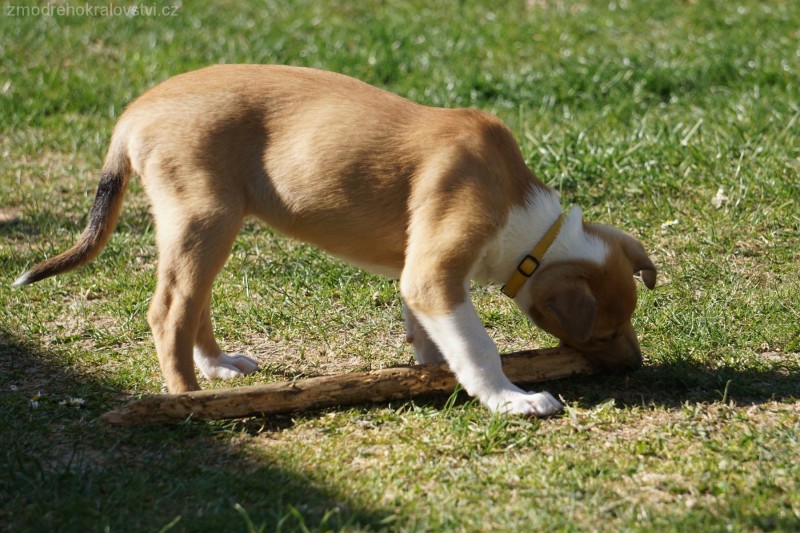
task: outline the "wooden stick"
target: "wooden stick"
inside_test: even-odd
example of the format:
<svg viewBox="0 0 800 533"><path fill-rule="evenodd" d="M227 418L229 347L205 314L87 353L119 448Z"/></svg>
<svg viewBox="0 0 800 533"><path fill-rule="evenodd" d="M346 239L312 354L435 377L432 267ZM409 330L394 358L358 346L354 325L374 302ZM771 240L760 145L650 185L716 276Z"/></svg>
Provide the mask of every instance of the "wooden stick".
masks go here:
<svg viewBox="0 0 800 533"><path fill-rule="evenodd" d="M446 364L427 364L389 368L380 370L309 378L294 381L251 386L197 391L179 394L167 394L147 396L101 415L101 420L118 425L177 423L188 418L207 419L239 418L249 416L260 416L392 400L401 400L437 393L452 393L456 386L456 380ZM512 382L523 384L563 378L578 374L589 374L595 371L579 352L565 348L551 348L510 353L502 356L504 371Z"/></svg>

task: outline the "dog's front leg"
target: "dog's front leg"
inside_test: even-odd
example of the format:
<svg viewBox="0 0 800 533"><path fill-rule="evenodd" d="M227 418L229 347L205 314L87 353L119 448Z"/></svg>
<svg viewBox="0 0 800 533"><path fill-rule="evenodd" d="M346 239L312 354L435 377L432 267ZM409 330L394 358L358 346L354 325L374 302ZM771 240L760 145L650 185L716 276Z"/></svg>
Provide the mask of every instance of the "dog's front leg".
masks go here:
<svg viewBox="0 0 800 533"><path fill-rule="evenodd" d="M496 412L537 416L547 416L559 412L563 406L548 392L528 393L511 383L503 372L499 353L496 346L486 332L464 287L462 301L445 309L441 308L442 300L435 301L436 291L423 279L415 276L414 271L404 271L401 286L405 304L429 334L460 383L470 395L477 397L484 405Z"/></svg>
<svg viewBox="0 0 800 533"><path fill-rule="evenodd" d="M498 349L484 328L469 297L469 283L476 266L483 260L487 245L497 236L506 221L498 214L503 212L506 200L492 185L495 181L480 174L486 166L475 154L463 151L458 145L453 151L443 150L438 157L432 157L427 168L418 178L409 202L410 221L408 225L404 264L400 279L400 290L404 303L435 344L465 390L493 411L538 416L552 415L563 407L550 393L528 393L511 383L503 371Z"/></svg>

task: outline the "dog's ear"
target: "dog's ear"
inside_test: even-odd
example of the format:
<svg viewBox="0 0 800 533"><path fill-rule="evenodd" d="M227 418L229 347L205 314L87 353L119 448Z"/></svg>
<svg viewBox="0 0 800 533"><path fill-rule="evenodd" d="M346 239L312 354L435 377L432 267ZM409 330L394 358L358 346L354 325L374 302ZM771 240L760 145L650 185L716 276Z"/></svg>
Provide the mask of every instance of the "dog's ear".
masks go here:
<svg viewBox="0 0 800 533"><path fill-rule="evenodd" d="M645 266L641 267L639 271L641 274L642 279L648 289L652 289L655 287L657 278L657 272L654 266L650 262L650 266Z"/></svg>
<svg viewBox="0 0 800 533"><path fill-rule="evenodd" d="M588 341L595 322L596 312L596 302L587 285L582 284L576 287L571 287L560 291L546 301L546 307L560 325L570 340L581 343Z"/></svg>
<svg viewBox="0 0 800 533"><path fill-rule="evenodd" d="M650 259L641 243L633 237L625 233L621 242L624 252L631 262L633 266L634 274L640 271L643 282L648 289L652 289L656 286L657 272L656 268Z"/></svg>
<svg viewBox="0 0 800 533"><path fill-rule="evenodd" d="M647 254L642 244L635 238L629 234L617 228L600 224L591 224L590 227L609 238L619 243L623 251L633 266L633 274L640 273L645 286L649 289L655 288L657 277L657 270Z"/></svg>

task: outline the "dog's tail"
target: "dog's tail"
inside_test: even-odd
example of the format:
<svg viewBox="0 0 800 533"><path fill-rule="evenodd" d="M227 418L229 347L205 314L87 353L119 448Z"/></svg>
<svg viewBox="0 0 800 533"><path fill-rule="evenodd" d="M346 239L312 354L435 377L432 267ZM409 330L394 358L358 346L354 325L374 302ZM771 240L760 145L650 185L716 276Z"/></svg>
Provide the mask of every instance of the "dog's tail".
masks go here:
<svg viewBox="0 0 800 533"><path fill-rule="evenodd" d="M115 227L118 220L131 171L131 165L126 148L125 136L119 129L113 137L103 168L93 205L90 211L86 228L76 244L66 251L36 265L14 282L14 286L26 285L68 271L92 261L106 245Z"/></svg>

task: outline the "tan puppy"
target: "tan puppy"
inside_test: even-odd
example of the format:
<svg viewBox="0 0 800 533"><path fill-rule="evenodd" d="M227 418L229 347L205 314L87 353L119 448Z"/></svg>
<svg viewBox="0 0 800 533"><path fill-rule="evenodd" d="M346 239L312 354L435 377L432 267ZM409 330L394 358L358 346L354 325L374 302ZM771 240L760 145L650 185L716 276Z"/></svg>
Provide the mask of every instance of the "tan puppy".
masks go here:
<svg viewBox="0 0 800 533"><path fill-rule="evenodd" d="M148 315L161 367L169 392L176 393L199 389L192 361L207 378L229 378L258 369L252 358L223 353L214 337L209 306L213 280L223 266L246 216L256 216L283 233L314 244L336 256L374 272L399 278L408 331L418 362L447 361L466 391L495 411L542 416L557 412L562 406L548 393L528 393L513 385L502 372L498 350L483 327L467 293L470 280L505 283L505 291L536 324L607 368L639 367L642 358L630 320L637 300L633 274L640 271L647 287L655 286L656 270L638 241L617 229L584 223L578 207L561 216L560 198L529 171L509 130L497 118L476 110L428 108L345 76L317 70L279 66L216 66L173 77L145 93L126 110L115 128L86 230L75 247L34 267L14 283L22 286L92 261L105 245L117 222L130 173L139 174L152 204L159 253L158 284Z"/></svg>

